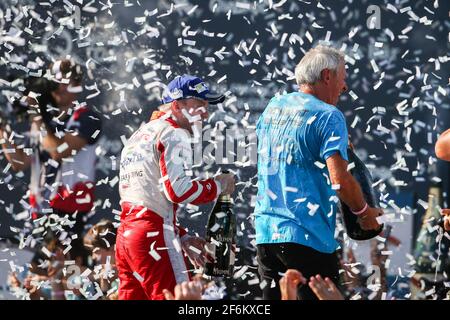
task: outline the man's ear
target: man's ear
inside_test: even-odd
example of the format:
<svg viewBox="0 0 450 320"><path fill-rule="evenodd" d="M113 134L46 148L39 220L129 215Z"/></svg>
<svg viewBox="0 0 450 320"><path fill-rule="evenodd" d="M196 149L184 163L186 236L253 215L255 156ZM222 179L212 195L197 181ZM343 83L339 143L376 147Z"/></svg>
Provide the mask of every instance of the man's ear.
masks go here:
<svg viewBox="0 0 450 320"><path fill-rule="evenodd" d="M171 102L171 110L175 112L180 112L181 106L179 102L180 101L175 100Z"/></svg>
<svg viewBox="0 0 450 320"><path fill-rule="evenodd" d="M177 116L181 115L181 104L176 100L175 100L171 102L171 106L170 110L172 115L175 119L177 122L179 119L179 117Z"/></svg>
<svg viewBox="0 0 450 320"><path fill-rule="evenodd" d="M330 69L326 69L328 68L321 70L321 79L325 84L329 84L330 80L330 73L331 73Z"/></svg>

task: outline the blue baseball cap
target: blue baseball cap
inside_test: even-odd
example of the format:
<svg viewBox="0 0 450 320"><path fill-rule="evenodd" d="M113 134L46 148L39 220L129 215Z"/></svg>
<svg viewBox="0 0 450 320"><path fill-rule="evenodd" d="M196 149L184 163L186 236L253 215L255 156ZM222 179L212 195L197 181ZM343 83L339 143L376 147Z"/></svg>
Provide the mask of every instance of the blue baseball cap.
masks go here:
<svg viewBox="0 0 450 320"><path fill-rule="evenodd" d="M169 83L164 91L162 98L162 103L164 104L169 103L175 100L185 99L192 98L197 98L208 101L211 104L217 104L222 102L225 100L225 96L221 94L212 93L207 86L203 80L197 77L189 75L185 75L181 76L178 76Z"/></svg>

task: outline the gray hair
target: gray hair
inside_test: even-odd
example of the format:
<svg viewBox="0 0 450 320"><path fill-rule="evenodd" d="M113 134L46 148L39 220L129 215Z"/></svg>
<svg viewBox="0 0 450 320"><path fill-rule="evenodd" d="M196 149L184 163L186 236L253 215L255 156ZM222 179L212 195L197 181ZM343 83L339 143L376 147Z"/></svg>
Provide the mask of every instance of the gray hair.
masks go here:
<svg viewBox="0 0 450 320"><path fill-rule="evenodd" d="M345 56L342 52L335 48L330 46L318 45L308 51L297 65L295 69L295 74L297 85L308 84L313 84L321 79L321 70L328 69L336 72L340 64L341 63L345 63Z"/></svg>

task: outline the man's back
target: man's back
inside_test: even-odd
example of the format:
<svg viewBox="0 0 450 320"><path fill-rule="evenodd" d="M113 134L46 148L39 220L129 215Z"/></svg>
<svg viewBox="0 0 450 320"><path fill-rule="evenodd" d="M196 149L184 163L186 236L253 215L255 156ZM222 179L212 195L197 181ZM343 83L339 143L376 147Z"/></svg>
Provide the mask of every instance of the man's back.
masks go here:
<svg viewBox="0 0 450 320"><path fill-rule="evenodd" d="M336 152L340 152L341 156L347 160L347 131L343 114L336 108L319 100L312 95L296 92L275 97L269 103L257 124L258 146L258 195L255 209L256 219L256 240L258 244L292 242L303 244L322 252L333 252L337 247L334 239L335 217L338 199L329 179L325 160Z"/></svg>

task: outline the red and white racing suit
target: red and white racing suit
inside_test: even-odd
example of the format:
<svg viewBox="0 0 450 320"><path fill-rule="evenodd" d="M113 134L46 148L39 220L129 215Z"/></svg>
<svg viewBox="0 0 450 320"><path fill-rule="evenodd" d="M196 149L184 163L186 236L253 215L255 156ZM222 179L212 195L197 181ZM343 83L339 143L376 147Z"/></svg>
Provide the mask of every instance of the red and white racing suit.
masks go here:
<svg viewBox="0 0 450 320"><path fill-rule="evenodd" d="M180 238L186 234L185 230L176 225L176 212L178 205L183 203L202 204L215 200L221 191L220 183L212 179L194 181L190 175L192 163L192 148L188 131L178 127L176 123L169 115L162 112L154 112L151 120L136 131L127 142L121 154L119 191L121 198L121 224L117 232L116 251L116 262L120 278L119 299L129 300L133 299L164 299L163 289L173 290L176 284L190 280L181 248Z"/></svg>

